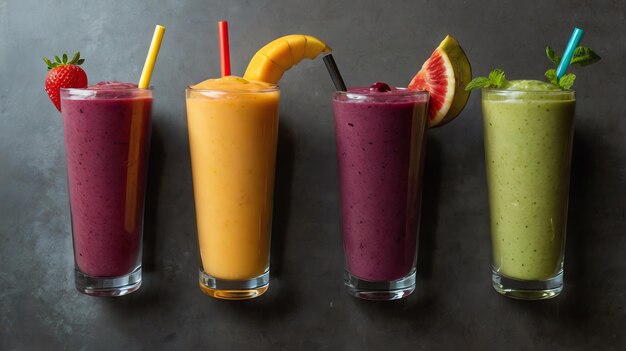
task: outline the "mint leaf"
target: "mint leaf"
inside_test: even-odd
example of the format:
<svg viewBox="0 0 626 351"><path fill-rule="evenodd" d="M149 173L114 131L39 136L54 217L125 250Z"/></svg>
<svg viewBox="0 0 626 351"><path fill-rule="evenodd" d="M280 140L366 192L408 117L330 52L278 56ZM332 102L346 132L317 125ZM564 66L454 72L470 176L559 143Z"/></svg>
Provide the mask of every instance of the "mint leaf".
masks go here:
<svg viewBox="0 0 626 351"><path fill-rule="evenodd" d="M557 79L556 70L554 69L550 69L545 72L546 78L553 84L559 87L564 90L569 90L573 84L576 78L575 74L569 73L564 75L561 79Z"/></svg>
<svg viewBox="0 0 626 351"><path fill-rule="evenodd" d="M554 50L549 46L547 46L546 49L546 55L550 61L552 61L557 67L559 63L561 58L561 57L555 54Z"/></svg>
<svg viewBox="0 0 626 351"><path fill-rule="evenodd" d="M580 46L574 50L570 64L577 64L583 66L589 65L597 62L602 58L589 48ZM571 73L566 74L559 79L557 78L555 69L550 69L544 74L551 83L558 86L564 90L568 90L573 86L576 76ZM546 48L546 55L557 67L561 59L561 57L555 54L554 50L548 46Z"/></svg>
<svg viewBox="0 0 626 351"><path fill-rule="evenodd" d="M544 74L547 79L548 77L549 82L555 85L558 85L557 75L556 74L556 70L554 69L549 69Z"/></svg>
<svg viewBox="0 0 626 351"><path fill-rule="evenodd" d="M590 65L599 61L602 58L589 48L580 46L575 49L572 57L571 64L578 64L582 66Z"/></svg>
<svg viewBox="0 0 626 351"><path fill-rule="evenodd" d="M561 77L561 78L558 83L559 86L564 90L569 90L572 86L573 85L576 78L576 74L568 73Z"/></svg>
<svg viewBox="0 0 626 351"><path fill-rule="evenodd" d="M479 89L489 87L491 84L489 78L483 77L476 77L469 82L465 88L466 91L470 91L475 89Z"/></svg>
<svg viewBox="0 0 626 351"><path fill-rule="evenodd" d="M492 70L489 75L489 80L491 84L492 85L496 88L497 88L503 85L503 84L506 80L504 71L501 69L495 68L497 69Z"/></svg>
<svg viewBox="0 0 626 351"><path fill-rule="evenodd" d="M498 88L506 83L505 74L502 69L497 68L491 71L488 77L477 77L471 80L464 89L467 91L476 89L487 88Z"/></svg>

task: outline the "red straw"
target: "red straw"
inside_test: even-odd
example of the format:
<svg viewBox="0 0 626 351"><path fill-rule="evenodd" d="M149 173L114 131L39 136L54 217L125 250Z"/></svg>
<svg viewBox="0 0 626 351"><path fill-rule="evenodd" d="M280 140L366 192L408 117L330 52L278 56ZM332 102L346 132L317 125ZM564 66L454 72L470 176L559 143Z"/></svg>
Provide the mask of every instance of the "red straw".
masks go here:
<svg viewBox="0 0 626 351"><path fill-rule="evenodd" d="M228 76L231 74L230 63L229 43L228 30L228 21L218 21L219 37L220 54L221 66L221 73L222 77Z"/></svg>

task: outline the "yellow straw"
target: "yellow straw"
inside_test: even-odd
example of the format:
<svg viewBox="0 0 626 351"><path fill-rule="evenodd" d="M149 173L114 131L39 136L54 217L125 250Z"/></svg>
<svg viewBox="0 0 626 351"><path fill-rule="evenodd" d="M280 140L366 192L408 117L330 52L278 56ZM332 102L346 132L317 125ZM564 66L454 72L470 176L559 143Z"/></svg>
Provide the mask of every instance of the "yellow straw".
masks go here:
<svg viewBox="0 0 626 351"><path fill-rule="evenodd" d="M148 88L153 70L155 65L161 44L162 39L166 28L158 24L155 29L155 30L149 50L143 69L139 83L137 87L144 89Z"/></svg>

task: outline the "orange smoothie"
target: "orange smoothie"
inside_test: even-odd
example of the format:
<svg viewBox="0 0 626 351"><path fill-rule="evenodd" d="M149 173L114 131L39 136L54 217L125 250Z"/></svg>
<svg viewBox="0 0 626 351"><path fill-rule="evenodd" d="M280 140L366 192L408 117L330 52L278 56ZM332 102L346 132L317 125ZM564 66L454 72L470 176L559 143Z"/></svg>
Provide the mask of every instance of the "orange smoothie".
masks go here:
<svg viewBox="0 0 626 351"><path fill-rule="evenodd" d="M189 88L186 95L186 101L199 246L203 272L214 278L226 280L248 280L261 276L269 270L270 237L278 125L279 89L273 85L232 76L218 79L210 79Z"/></svg>

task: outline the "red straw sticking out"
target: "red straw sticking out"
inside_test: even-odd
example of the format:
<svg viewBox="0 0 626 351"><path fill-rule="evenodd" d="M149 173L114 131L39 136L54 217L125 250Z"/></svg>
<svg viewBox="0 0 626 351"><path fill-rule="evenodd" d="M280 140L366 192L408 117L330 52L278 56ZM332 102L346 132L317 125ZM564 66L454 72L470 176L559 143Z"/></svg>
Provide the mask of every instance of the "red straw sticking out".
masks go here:
<svg viewBox="0 0 626 351"><path fill-rule="evenodd" d="M222 77L228 76L231 74L230 63L229 43L228 28L228 21L218 21L219 37L220 54L221 66L221 73Z"/></svg>

